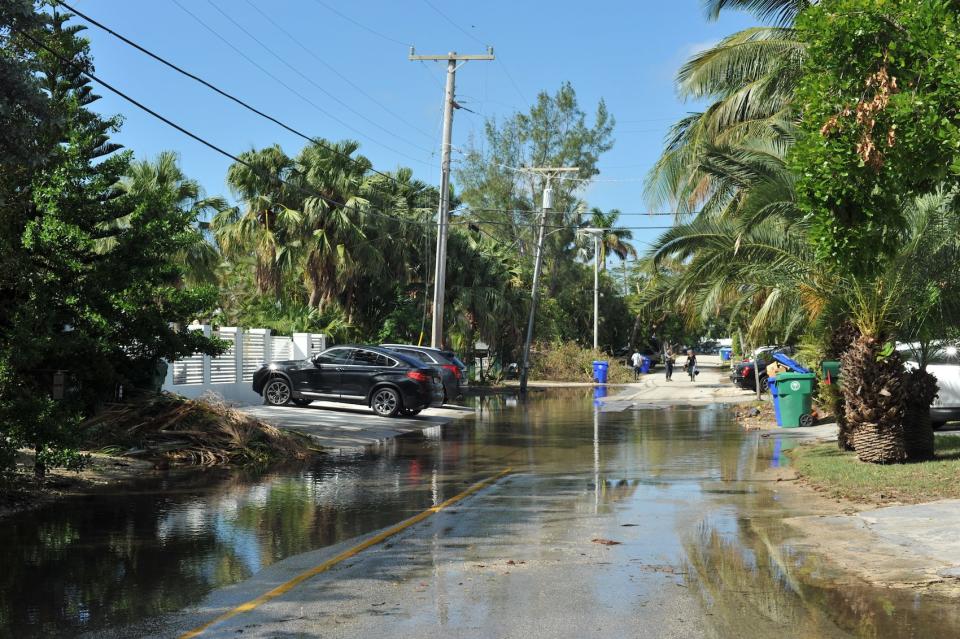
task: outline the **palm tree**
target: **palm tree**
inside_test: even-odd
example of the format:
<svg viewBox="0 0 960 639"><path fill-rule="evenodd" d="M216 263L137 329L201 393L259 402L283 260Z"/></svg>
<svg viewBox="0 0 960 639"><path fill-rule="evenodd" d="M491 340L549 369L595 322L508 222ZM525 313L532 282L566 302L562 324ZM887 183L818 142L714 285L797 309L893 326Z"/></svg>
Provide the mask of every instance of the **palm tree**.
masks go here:
<svg viewBox="0 0 960 639"><path fill-rule="evenodd" d="M216 281L216 270L221 261L221 256L214 245L207 240L204 231L206 224L202 219L212 212L218 212L229 208L223 197L205 197L199 183L186 177L179 165L177 153L164 150L153 161L145 160L131 163L126 175L119 184L121 190L134 196L150 196L160 198L188 214L196 223L189 228L193 240L173 258L182 270L182 283L194 285ZM128 218L113 221L113 226L123 226L129 223ZM108 250L112 241L108 238L101 245L101 249Z"/></svg>
<svg viewBox="0 0 960 639"><path fill-rule="evenodd" d="M306 193L301 204L303 219L300 235L304 250L305 277L310 291L309 306L322 310L332 301L339 301L351 322L355 303L354 296L362 274L375 273L384 269L383 253L367 238L367 224L374 224L367 196L370 192L367 176L372 165L364 156L353 156L360 144L352 141L333 143L323 141L306 146L296 158L296 179Z"/></svg>
<svg viewBox="0 0 960 639"><path fill-rule="evenodd" d="M601 271L605 271L608 253L614 253L621 261L631 257L636 258L638 254L634 246L628 242L633 238L632 231L626 228L616 226L621 213L618 209L612 209L605 214L601 209L595 207L590 209L590 215L589 222L584 226L603 230L600 236L598 261Z"/></svg>
<svg viewBox="0 0 960 639"><path fill-rule="evenodd" d="M747 29L727 37L714 47L696 55L681 68L676 81L680 95L687 99L713 101L705 111L691 114L677 123L668 136L663 154L648 176L647 193L653 205L675 205L680 214L695 212L714 192L713 176L702 168L704 155L716 147L750 149L783 158L792 141L795 116L792 110L792 100L801 71L804 49L790 26L794 14L806 2L783 2L776 0L749 2L716 0L707 2L708 11L713 18L721 9L733 6L754 10L761 19L780 17L783 26L764 26Z"/></svg>
<svg viewBox="0 0 960 639"><path fill-rule="evenodd" d="M239 158L243 161L231 165L227 174L227 182L240 203L240 207L223 211L216 216L211 225L215 238L225 256L235 260L251 254L255 255L255 280L258 295L271 295L276 301L282 297L284 271L290 269L294 260L290 259L294 232L299 224L299 215L295 206L297 193L287 185L293 169L293 162L277 144L264 149L245 152Z"/></svg>

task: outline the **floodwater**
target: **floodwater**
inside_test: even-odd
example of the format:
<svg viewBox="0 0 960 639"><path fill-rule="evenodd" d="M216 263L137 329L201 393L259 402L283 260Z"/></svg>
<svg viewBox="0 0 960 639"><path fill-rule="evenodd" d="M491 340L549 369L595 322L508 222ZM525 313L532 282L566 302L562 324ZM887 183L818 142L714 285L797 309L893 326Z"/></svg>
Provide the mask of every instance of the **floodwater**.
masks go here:
<svg viewBox="0 0 960 639"><path fill-rule="evenodd" d="M878 637L888 638L960 636L960 613L956 604L934 597L872 587L831 573L829 566L804 552L802 544L789 544L783 517L808 513L801 506L785 504L764 470L788 462L782 453L791 443L742 432L722 406L637 407L613 402L601 410L586 392L537 393L525 406L506 396L476 399L477 416L415 437L401 438L365 452L325 457L306 465L255 472L218 471L163 474L145 479L131 489L106 491L0 521L0 636L22 638L90 635L154 618L200 602L211 590L243 580L283 558L330 545L396 523L461 491L464 486L509 466L532 478L541 498L574 494L575 503L563 502L572 514L612 518L625 511L640 522L646 513L674 532L670 539L649 539L652 556L669 565L696 597L712 637Z"/></svg>

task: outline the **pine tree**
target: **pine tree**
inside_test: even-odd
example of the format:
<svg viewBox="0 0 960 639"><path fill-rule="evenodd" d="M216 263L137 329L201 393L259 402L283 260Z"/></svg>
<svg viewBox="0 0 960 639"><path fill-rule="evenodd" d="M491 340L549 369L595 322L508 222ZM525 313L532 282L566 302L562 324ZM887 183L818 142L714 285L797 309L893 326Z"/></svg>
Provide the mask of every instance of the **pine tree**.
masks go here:
<svg viewBox="0 0 960 639"><path fill-rule="evenodd" d="M89 108L98 99L83 72L91 67L88 43L80 37L81 27L68 24L69 14L55 13L29 16L30 28L10 31L9 50L26 52L13 60L24 75L33 77L46 113L17 147L31 146L38 163L16 176L9 192L16 193L19 206L5 209L1 263L5 266L0 285L0 381L0 421L7 450L28 446L36 452L35 473L41 479L48 467L80 464L78 422L122 386L145 386L161 358L173 359L198 351L217 352L217 344L197 334L176 332L171 323L184 323L214 304L213 291L175 287L180 275L170 258L192 240L191 215L162 193L129 195L117 186L130 165L131 155L109 140L121 124L118 117L104 118ZM54 379L65 380L65 398L54 390Z"/></svg>

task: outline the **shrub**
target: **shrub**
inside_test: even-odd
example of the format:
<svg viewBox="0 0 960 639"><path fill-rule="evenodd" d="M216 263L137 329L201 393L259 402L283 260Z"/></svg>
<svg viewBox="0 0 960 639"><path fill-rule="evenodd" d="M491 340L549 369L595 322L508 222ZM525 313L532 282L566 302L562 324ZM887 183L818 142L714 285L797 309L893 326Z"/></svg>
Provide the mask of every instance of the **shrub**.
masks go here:
<svg viewBox="0 0 960 639"><path fill-rule="evenodd" d="M537 380L550 381L593 382L593 361L601 360L610 362L608 378L609 383L626 383L634 381L631 369L618 363L617 359L602 351L583 348L573 342L560 342L551 344L538 344L532 355L531 378Z"/></svg>

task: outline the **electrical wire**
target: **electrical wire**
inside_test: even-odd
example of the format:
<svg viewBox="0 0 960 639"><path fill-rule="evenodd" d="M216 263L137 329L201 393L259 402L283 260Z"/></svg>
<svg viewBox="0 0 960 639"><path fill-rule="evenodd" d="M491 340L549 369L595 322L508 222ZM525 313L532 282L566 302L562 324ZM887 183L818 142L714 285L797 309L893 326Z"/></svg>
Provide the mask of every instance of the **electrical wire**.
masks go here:
<svg viewBox="0 0 960 639"><path fill-rule="evenodd" d="M244 0L249 6L310 56L362 95L381 108L382 110L414 130L429 138L434 139L433 135L413 125L405 118L392 110L351 80L348 76L341 73L306 45L289 31L279 24L266 12L261 9L251 0Z"/></svg>
<svg viewBox="0 0 960 639"><path fill-rule="evenodd" d="M42 42L22 30L11 30L15 31L38 47L48 52L61 62L73 67L81 73L123 99L174 129L220 154L248 168L258 174L264 175L256 166L236 156L162 115L91 72L83 65L73 60L65 58ZM361 214L366 214L399 222L411 224L435 226L436 222L427 222L399 217L371 209L359 209L324 195L316 190L296 184L275 176L266 175L267 178L311 196L315 197L329 204Z"/></svg>
<svg viewBox="0 0 960 639"><path fill-rule="evenodd" d="M429 164L420 159L416 158L391 147L365 134L328 112L315 102L258 63L227 39L206 23L177 0L170 0L208 31L256 68L321 113L332 120L353 131L385 149L418 163Z"/></svg>
<svg viewBox="0 0 960 639"><path fill-rule="evenodd" d="M316 89L357 117L387 134L415 148L430 153L427 149L368 118L355 110L347 103L315 81L308 75L292 64L283 56L278 53L241 24L212 0L206 0L211 7L287 68ZM363 136L363 133L341 120L337 121ZM373 139L369 138L375 142L380 143Z"/></svg>
<svg viewBox="0 0 960 639"><path fill-rule="evenodd" d="M299 130L268 114L220 88L208 81L184 69L133 41L96 20L72 7L61 0L56 0L57 3L83 19L160 63L197 82L255 114L270 121L287 131L305 140L315 144L349 161L357 166L361 165L358 160ZM391 181L399 186L407 186L394 177L371 167L363 166L372 172Z"/></svg>
<svg viewBox="0 0 960 639"><path fill-rule="evenodd" d="M382 39L406 47L411 47L412 43L406 43L397 39L384 34L344 14L321 0L313 0L315 2L341 18Z"/></svg>

